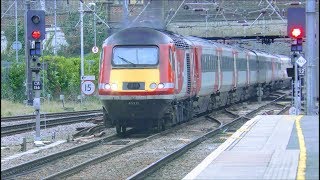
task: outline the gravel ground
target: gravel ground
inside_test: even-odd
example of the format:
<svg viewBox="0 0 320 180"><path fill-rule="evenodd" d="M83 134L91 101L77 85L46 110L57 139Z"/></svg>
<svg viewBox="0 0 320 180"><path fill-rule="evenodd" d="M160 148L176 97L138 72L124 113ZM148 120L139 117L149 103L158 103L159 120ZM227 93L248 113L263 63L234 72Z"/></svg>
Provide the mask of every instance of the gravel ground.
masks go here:
<svg viewBox="0 0 320 180"><path fill-rule="evenodd" d="M103 144L105 145L100 145L93 148L91 148L87 150L79 152L70 156L67 156L63 158L61 158L49 164L45 165L45 167L38 168L37 170L18 178L29 179L34 179L32 178L41 179L48 176L49 176L53 174L64 170L94 158L99 156L105 153L113 151L120 148L124 146L125 145L113 145ZM128 139L129 144L133 144L136 140L134 139Z"/></svg>
<svg viewBox="0 0 320 180"><path fill-rule="evenodd" d="M14 125L18 124L27 123L35 122L34 118L33 120L23 120L19 121L5 122L1 122L1 126L7 126Z"/></svg>
<svg viewBox="0 0 320 180"><path fill-rule="evenodd" d="M195 123L184 127L177 130L176 132L165 135L153 140L151 140L141 146L134 148L130 151L119 156L112 158L111 159L88 167L84 170L66 179L124 179L128 177L152 163L179 148L180 148L201 135L202 135L210 130L215 127L213 123L209 121L200 121L199 123Z"/></svg>
<svg viewBox="0 0 320 180"><path fill-rule="evenodd" d="M156 171L155 173L147 177L146 179L181 179L185 176L197 166L204 159L217 148L220 146L223 141L220 143L215 143L212 139L208 139L186 153L177 159L169 163L165 166Z"/></svg>
<svg viewBox="0 0 320 180"><path fill-rule="evenodd" d="M94 178L101 179L124 179L171 152L176 149L184 145L188 142L212 128L212 122L204 121L202 123L198 123L193 126L188 126L182 129L177 130L177 132L149 142L139 147L135 148L131 151L122 155L89 167L82 171L66 179L90 179ZM209 154L221 144L207 140L209 143L204 142L193 150L184 155L186 160L179 161L168 164L168 168L164 167L147 179L181 179L189 172ZM28 142L27 150L34 148L33 143L35 131L1 138L1 158L16 154L20 152L20 146L23 137L26 137ZM64 143L49 149L42 150L34 154L29 154L6 162L2 162L1 166L6 168L59 151L64 150L77 145L82 142L72 142L68 143ZM95 125L91 123L79 123L75 124L50 128L41 131L41 137L45 140L50 140L55 131L56 136L56 140L66 140L68 136L75 133L77 127L89 127ZM75 164L74 159L66 159L63 164L56 163L44 170L22 177L26 178L45 177L53 172L71 167ZM118 146L97 148L96 150L90 151L89 155L85 153L75 156L78 160L76 164L92 158L92 156L100 155L107 152L122 146ZM246 107L240 104L234 106L229 109L241 116L257 106L256 102L244 103ZM115 134L115 128L105 130L107 135ZM130 143L134 142L133 139Z"/></svg>
<svg viewBox="0 0 320 180"><path fill-rule="evenodd" d="M56 137L56 139L66 139L68 135L72 135L72 134L77 132L75 128L82 127L87 127L94 126L94 124L92 123L80 122L82 123L78 123L67 125L63 125L49 128L43 129L40 130L40 135L43 140L51 140L54 133L55 133ZM35 131L31 131L23 133L22 133L9 136L1 137L1 147L6 146L18 145L21 144L24 137L27 138L27 142L33 142L35 135Z"/></svg>
<svg viewBox="0 0 320 180"><path fill-rule="evenodd" d="M33 143L35 134L35 131L31 131L29 132L23 133L10 136L2 137L1 140L1 159L10 156L20 153L22 153L20 144L22 143L22 140L25 136L27 139L27 151L36 148ZM63 143L48 149L41 150L36 153L27 154L17 158L7 161L1 162L1 167L5 169L9 168L16 165L38 158L60 151L65 150L78 145L86 141L71 141L68 143ZM69 134L70 137L77 132L76 129L78 127L90 127L96 125L92 123L86 123L82 122L82 123L73 124L62 126L58 126L46 129L41 129L40 133L43 140L54 142L60 140L66 140ZM106 135L110 135L115 133L114 128L104 130L106 131ZM86 142L89 142L97 139L96 137L91 139L87 139ZM53 141L52 136L55 131L56 137Z"/></svg>

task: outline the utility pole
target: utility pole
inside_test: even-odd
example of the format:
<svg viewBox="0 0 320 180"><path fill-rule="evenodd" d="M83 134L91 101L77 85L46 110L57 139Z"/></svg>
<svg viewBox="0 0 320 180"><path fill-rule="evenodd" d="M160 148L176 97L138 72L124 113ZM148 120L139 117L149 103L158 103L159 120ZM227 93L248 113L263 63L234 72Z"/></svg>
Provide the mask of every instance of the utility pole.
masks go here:
<svg viewBox="0 0 320 180"><path fill-rule="evenodd" d="M17 1L19 0L15 0L15 27L16 39L15 43L16 41L16 61L18 64L18 47L17 49L18 43L17 45L18 41L18 27L17 12Z"/></svg>
<svg viewBox="0 0 320 180"><path fill-rule="evenodd" d="M93 14L92 12L93 16L93 19L94 23L93 21L94 35L94 48L96 45L96 4L94 3L89 3L90 11L93 5Z"/></svg>
<svg viewBox="0 0 320 180"><path fill-rule="evenodd" d="M25 19L24 23L25 31L25 53L26 71L26 90L27 100L26 104L32 106L33 104L33 99L32 82L32 70L31 72L29 60L30 58L29 53L30 45L28 37L27 30L26 30L28 25L27 14L27 13L30 9L30 2L31 1L27 0L25 2Z"/></svg>
<svg viewBox="0 0 320 180"><path fill-rule="evenodd" d="M94 45L96 48L96 4L94 3L93 2L94 6L94 14L93 12L94 18Z"/></svg>
<svg viewBox="0 0 320 180"><path fill-rule="evenodd" d="M80 89L81 89L82 79L82 78L84 75L84 55L83 42L84 44L83 35L83 12L84 14L83 7L83 2L79 1L80 5L80 31L81 47L81 70L80 83L81 81L80 85ZM83 94L81 90L81 103L82 103Z"/></svg>
<svg viewBox="0 0 320 180"><path fill-rule="evenodd" d="M306 40L307 46L306 50L307 68L307 115L314 115L315 113L315 87L316 75L315 54L315 46L316 42L315 31L315 17L316 19L315 12L315 4L316 6L315 0L306 0Z"/></svg>
<svg viewBox="0 0 320 180"><path fill-rule="evenodd" d="M56 4L56 0L54 0L54 29L55 27L54 32L54 54L56 57L57 53L57 48L56 50L57 42L57 37L56 39L57 35L57 31L56 16L56 8L57 8Z"/></svg>

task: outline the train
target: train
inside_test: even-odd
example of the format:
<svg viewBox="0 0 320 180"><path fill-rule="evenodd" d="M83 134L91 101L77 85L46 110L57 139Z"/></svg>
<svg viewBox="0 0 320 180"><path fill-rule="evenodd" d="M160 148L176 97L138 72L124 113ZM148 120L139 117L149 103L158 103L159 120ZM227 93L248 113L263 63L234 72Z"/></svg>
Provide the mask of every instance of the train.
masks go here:
<svg viewBox="0 0 320 180"><path fill-rule="evenodd" d="M288 88L291 84L291 79L288 75L287 69L292 67L290 58L283 55L275 55L260 51L238 47L191 36L183 36L166 30L143 27L130 27L117 32L108 37L103 43L100 61L98 84L98 94L103 106L103 118L105 127L115 127L118 134L125 134L127 127L163 130L167 128L189 120L198 114L212 111L217 108L254 97L259 97L278 88Z"/></svg>

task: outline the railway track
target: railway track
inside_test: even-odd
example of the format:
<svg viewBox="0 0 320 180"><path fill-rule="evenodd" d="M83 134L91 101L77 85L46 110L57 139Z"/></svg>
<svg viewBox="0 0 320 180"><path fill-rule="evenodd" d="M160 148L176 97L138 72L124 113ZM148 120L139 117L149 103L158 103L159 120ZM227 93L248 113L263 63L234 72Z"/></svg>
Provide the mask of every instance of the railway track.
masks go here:
<svg viewBox="0 0 320 180"><path fill-rule="evenodd" d="M100 148L103 146L113 146L117 144L122 141L129 141L125 139L127 139L132 135L134 136L131 140L135 142L126 146L109 151L99 156L93 152L91 158L87 161L81 163L69 163L73 165L78 164L78 165L52 175L43 179L55 179L59 177L63 177L79 171L84 168L88 166L96 163L100 161L106 160L124 153L130 150L135 147L140 146L145 143L169 133L175 132L176 130L194 122L191 121L172 128L157 134L149 135L149 133L137 135L133 129L129 129L127 132L126 138L122 138L116 135L116 134L81 145L53 154L40 158L6 169L1 172L1 177L7 179L14 178L22 174L25 175L33 172L35 168L39 171L47 166L50 166L50 163L54 162L55 166L60 163L64 163L66 162L65 158L70 159L76 159L78 153L82 153L87 150L91 152L93 148ZM93 158L94 154L97 157ZM55 162L57 160L60 162Z"/></svg>
<svg viewBox="0 0 320 180"><path fill-rule="evenodd" d="M75 115L71 116L69 113L67 117L52 118L50 119L41 120L40 123L40 127L41 129L60 125L69 124L79 122L81 122L89 118L97 117L98 116L102 116L102 112L100 111L95 111L91 112L89 111L85 113L84 112L79 115ZM34 130L35 126L35 121L31 122L27 122L19 124L10 125L4 126L6 125L1 125L1 137L32 130Z"/></svg>
<svg viewBox="0 0 320 180"><path fill-rule="evenodd" d="M205 140L224 131L225 131L241 121L247 120L256 113L262 109L264 109L271 104L281 109L279 113L289 108L285 106L275 103L276 100L272 102L244 115L240 116L228 109L222 111L229 115L232 120L227 123L221 121L222 125L218 123L218 121L210 116L206 116L205 118L210 121L214 122L218 128L215 128L202 136L178 149L168 155L164 156L159 160L152 163L147 167L140 171L134 175L130 176L130 178L134 179L143 177L147 177L149 174L154 172L165 164L173 160L181 155L193 147ZM46 175L46 179L54 179L67 177L75 174L82 171L90 166L110 159L116 156L119 156L131 150L136 147L143 146L143 144L153 141L153 140L166 135L167 134L173 133L179 129L185 129L180 126L186 126L189 124L197 122L198 121L191 121L173 128L166 131L137 140L131 144L125 146L112 151L109 151L99 156L96 156L85 161L80 163L71 163L72 165L79 164L68 169L64 169L60 172L52 173L50 176ZM5 170L1 172L1 177L12 177L12 175L17 175L17 173L22 172L26 174L36 167L38 169L45 164L49 164L53 161L60 158L72 155L73 153L83 151L92 147L97 147L100 145L112 144L111 141L115 142L120 140L118 139L113 140L109 139L101 139L94 142L90 145L85 145L74 148L72 148L65 152L60 152L56 156L55 154L45 157L10 168ZM66 160L61 159L60 162L66 162ZM32 175L26 177L33 177ZM56 162L55 165L59 166ZM116 136L112 137L116 138ZM121 141L125 141L124 139ZM67 158L70 160L71 158Z"/></svg>
<svg viewBox="0 0 320 180"><path fill-rule="evenodd" d="M126 179L141 179L146 178L149 174L153 172L157 169L165 165L169 162L180 156L192 148L196 146L205 140L229 129L233 127L244 120L249 120L248 116L252 116L258 112L264 109L271 104L274 104L274 101L272 102L260 107L259 108L248 113L244 116L239 116L233 113L226 109L221 111L229 115L230 119L228 123L224 124L223 123L228 121L224 120L220 121L214 118L210 118L210 116L205 116L205 118L209 119L218 125L219 127L197 138L191 142L179 148L172 153L169 153L169 155L163 157L157 161L153 162L153 163L142 170ZM65 178L69 176L73 177L72 175L76 174L84 169L89 167L90 165L98 163L107 159L102 157L109 155L107 154L102 156L101 155L101 159L97 158L87 162L78 166L75 166L66 170L60 172L47 177L44 179L54 179ZM121 153L132 149L132 147L126 147L120 151ZM286 105L281 108L281 112L287 109ZM284 94L275 100L275 101L285 96ZM74 178L81 177L81 175L79 175ZM167 133L176 132L174 131L167 132ZM152 141L149 138L148 141ZM178 128L181 129L181 127Z"/></svg>
<svg viewBox="0 0 320 180"><path fill-rule="evenodd" d="M101 110L88 110L86 111L82 111L66 112L54 113L42 114L41 113L40 118L54 118L63 117L79 115L85 114L98 113L103 111ZM35 115L25 115L21 116L15 116L1 117L1 122L9 122L25 120L35 119Z"/></svg>
<svg viewBox="0 0 320 180"><path fill-rule="evenodd" d="M250 112L245 115L237 117L230 122L225 124L221 124L219 128L215 129L200 137L170 154L155 162L143 169L129 177L126 179L143 179L148 177L151 178L155 178L155 176L151 177L150 176L157 171L157 170L166 166L171 162L178 158L190 150L204 141L210 138L223 132L224 133L240 122L248 120L259 112L271 105L274 105L281 108L277 114L282 114L290 108L289 106L276 104L276 101L286 96L287 95L283 95L269 103L262 106ZM231 111L225 108L225 112L229 113L229 114L234 117L237 115ZM274 111L274 108L273 110L265 111L267 112ZM219 121L218 119L212 118L213 119L217 121ZM243 123L239 124L242 125ZM235 130L230 130L233 131Z"/></svg>

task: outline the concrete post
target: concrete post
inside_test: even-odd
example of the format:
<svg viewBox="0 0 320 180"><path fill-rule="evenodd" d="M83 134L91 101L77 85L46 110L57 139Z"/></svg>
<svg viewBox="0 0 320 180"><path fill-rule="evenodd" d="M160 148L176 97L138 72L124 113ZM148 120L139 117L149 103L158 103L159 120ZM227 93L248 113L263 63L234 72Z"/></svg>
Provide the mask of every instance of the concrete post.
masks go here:
<svg viewBox="0 0 320 180"><path fill-rule="evenodd" d="M316 45L315 28L315 0L306 0L306 46L307 72L307 94L306 92L307 98L307 112L306 110L307 115L314 115L315 113L315 86L316 74L315 67L316 69L315 62L315 43Z"/></svg>

